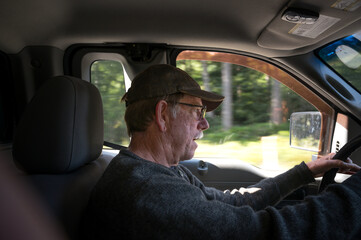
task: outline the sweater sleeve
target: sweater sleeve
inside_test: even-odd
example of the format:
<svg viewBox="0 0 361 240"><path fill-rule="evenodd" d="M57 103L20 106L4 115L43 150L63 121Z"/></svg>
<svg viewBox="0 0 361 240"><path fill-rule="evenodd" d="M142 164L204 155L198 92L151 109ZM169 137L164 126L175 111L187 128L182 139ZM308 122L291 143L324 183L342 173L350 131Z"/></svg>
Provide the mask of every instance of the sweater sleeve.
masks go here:
<svg viewBox="0 0 361 240"><path fill-rule="evenodd" d="M231 191L227 191L223 192L216 189L207 187L188 170L183 167L183 169L186 173L192 184L200 188L206 196L208 200L217 200L236 206L240 206L247 205L251 207L255 210L263 209L268 206L272 206L276 204L292 192L304 185L314 181L312 174L305 163L303 162L284 173L272 178L265 179L254 185L245 188L235 189Z"/></svg>
<svg viewBox="0 0 361 240"><path fill-rule="evenodd" d="M283 239L355 239L355 235L361 230L361 210L360 206L361 198L361 172L347 180L344 184L331 185L325 193L315 196L309 197L300 204L285 207L280 210L273 207L267 207L262 210L256 211L247 205L238 207L215 200L208 200L201 196L198 188L189 186L186 182L181 183L180 179L176 181L177 188L172 182L172 187L163 181L150 191L146 191L151 194L145 196L143 206L147 206L145 210L150 212L151 219L156 219L160 221L156 226L165 226L161 228L162 237L176 238L180 236L184 239ZM170 229L166 228L168 222L175 222ZM151 200L156 192L154 200L156 204ZM148 208L149 204L153 208ZM165 188L167 193L164 193Z"/></svg>

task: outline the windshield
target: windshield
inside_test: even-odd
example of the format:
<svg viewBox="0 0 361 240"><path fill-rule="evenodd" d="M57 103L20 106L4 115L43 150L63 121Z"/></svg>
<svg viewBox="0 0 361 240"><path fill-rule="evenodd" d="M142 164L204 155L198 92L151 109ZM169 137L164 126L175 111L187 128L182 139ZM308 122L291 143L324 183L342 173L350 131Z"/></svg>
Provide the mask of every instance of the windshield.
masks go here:
<svg viewBox="0 0 361 240"><path fill-rule="evenodd" d="M361 32L357 32L356 34L349 36L335 42L324 47L318 51L318 56L322 59L342 77L352 85L361 93L361 37Z"/></svg>

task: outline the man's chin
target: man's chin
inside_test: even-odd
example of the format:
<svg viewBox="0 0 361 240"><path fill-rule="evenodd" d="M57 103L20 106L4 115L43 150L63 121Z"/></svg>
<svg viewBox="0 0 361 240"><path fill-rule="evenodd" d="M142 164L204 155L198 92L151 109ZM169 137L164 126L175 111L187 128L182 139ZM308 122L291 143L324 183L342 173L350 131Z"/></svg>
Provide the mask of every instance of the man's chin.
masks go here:
<svg viewBox="0 0 361 240"><path fill-rule="evenodd" d="M183 156L180 160L180 161L189 160L193 158L196 150L198 146L198 145L194 140L193 142L194 144L188 146L188 150L185 151Z"/></svg>
<svg viewBox="0 0 361 240"><path fill-rule="evenodd" d="M191 152L190 152L184 156L185 157L180 160L181 161L183 161L192 159L194 156L195 151Z"/></svg>

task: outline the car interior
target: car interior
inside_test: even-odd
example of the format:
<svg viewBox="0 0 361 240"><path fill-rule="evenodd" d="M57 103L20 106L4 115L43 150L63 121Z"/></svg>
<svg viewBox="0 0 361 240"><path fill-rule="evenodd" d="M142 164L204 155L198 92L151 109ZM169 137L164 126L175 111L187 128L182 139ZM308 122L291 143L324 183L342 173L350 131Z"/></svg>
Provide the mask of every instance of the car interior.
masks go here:
<svg viewBox="0 0 361 240"><path fill-rule="evenodd" d="M234 108L233 128L227 128L224 109L215 111L215 116L207 115L215 130L209 134L206 144L199 147L199 155L182 163L208 186L224 190L249 186L263 179L277 175L297 163L290 161L295 157L309 161L320 155L338 151L361 133L361 86L359 82L361 70L361 0L276 0L183 1L79 0L16 0L0 2L0 31L0 70L1 76L0 99L0 197L0 213L0 239L80 239L81 220L92 189L118 151L127 146L129 140L123 118L125 106L120 100L137 74L153 64L170 64L183 69L198 81L210 78L210 89L225 94L219 85L226 86L221 80L227 66L232 66L233 86L229 86L229 91L233 91L233 102L223 104ZM259 104L265 100L261 97L254 105L248 105L244 93L248 93L247 87L257 86L253 76L263 87L249 90L250 99L263 91L272 92L271 78L277 80L293 105L284 105L286 100L279 101L278 109L284 113L281 118L284 128L278 127L288 149L290 145L288 131L294 122L292 113L316 111L318 115L308 115L317 118L318 129L311 150L298 140L299 134L291 139L291 145L303 145L289 153L283 150L276 152L272 133L258 133L263 145L270 140L270 149L263 153L263 157L277 160L265 163L259 150L255 150L259 156L254 162L244 161L245 152L239 152L235 162L235 148L224 150L247 131L256 133L260 125L250 130L241 126L262 122L268 130L270 119L260 119L260 114L270 107ZM298 190L280 203L278 207L298 202L308 195L317 194L322 177L315 182ZM345 154L361 165L361 152L356 149L361 145L357 141ZM326 183L341 182L349 176L334 173ZM229 129L218 139L210 138L220 135L221 127ZM242 110L255 108L253 115ZM201 71L208 67L208 74ZM255 139L247 145L251 147Z"/></svg>

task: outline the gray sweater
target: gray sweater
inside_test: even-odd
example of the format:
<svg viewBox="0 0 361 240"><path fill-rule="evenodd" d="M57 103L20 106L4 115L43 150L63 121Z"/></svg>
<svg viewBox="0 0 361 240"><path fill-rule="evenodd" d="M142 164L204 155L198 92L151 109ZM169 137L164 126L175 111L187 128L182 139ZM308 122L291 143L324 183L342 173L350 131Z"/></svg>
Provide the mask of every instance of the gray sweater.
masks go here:
<svg viewBox="0 0 361 240"><path fill-rule="evenodd" d="M297 188L314 180L307 166L303 163L284 173L274 178L266 179L251 187L256 189L255 193L225 192L204 186L189 170L182 166L170 168L142 159L127 150L121 150L118 156L114 158L93 191L84 220L84 238L89 239L239 239L356 239L355 235L361 228L361 172L351 177L342 184L332 185L322 194L306 198L302 203L277 209L272 206Z"/></svg>

